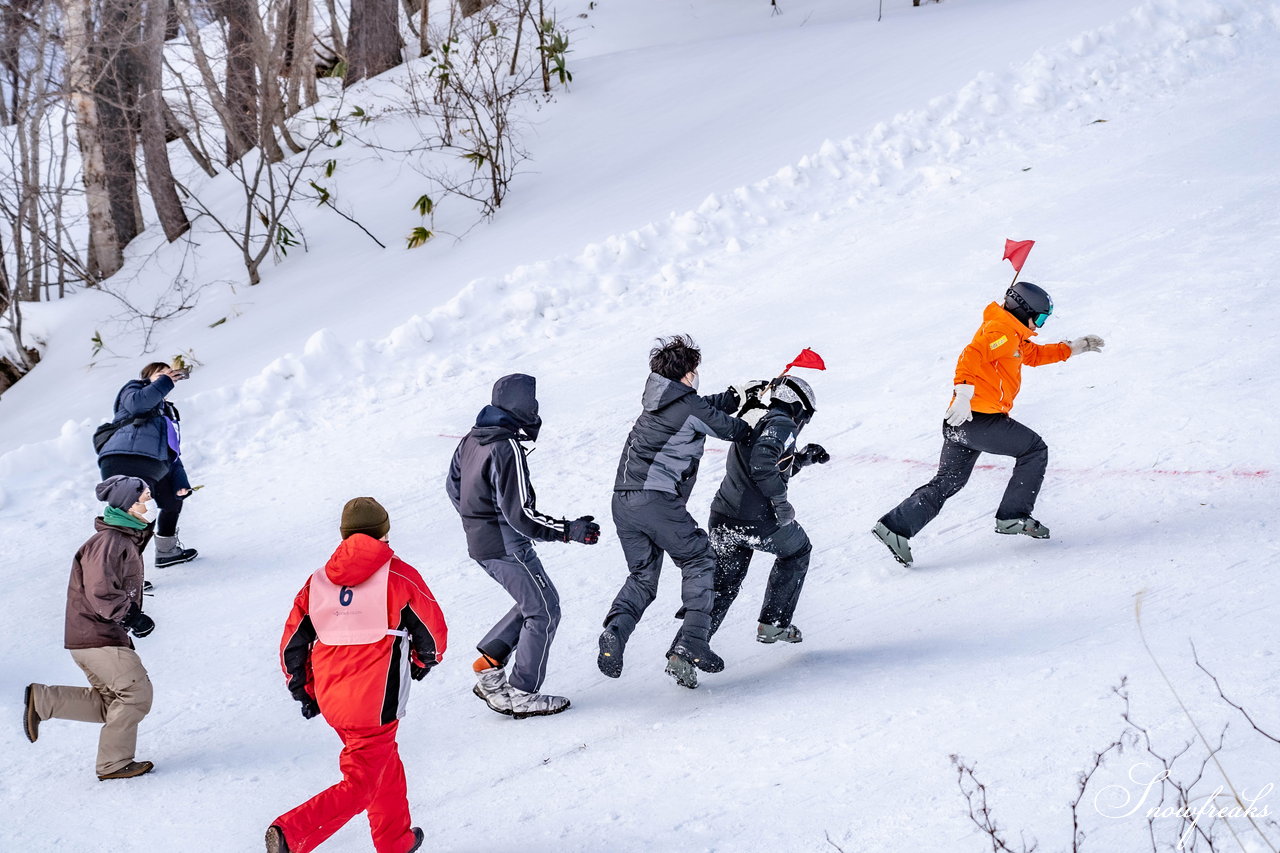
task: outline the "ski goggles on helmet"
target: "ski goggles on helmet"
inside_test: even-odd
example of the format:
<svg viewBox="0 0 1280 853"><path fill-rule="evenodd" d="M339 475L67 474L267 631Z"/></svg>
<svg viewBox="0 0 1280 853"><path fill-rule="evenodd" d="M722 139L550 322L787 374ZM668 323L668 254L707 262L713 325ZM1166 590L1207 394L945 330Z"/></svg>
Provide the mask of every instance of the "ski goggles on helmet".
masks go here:
<svg viewBox="0 0 1280 853"><path fill-rule="evenodd" d="M1053 314L1053 308L1051 304L1048 311L1035 315L1034 322L1037 329L1042 328L1047 320Z"/></svg>

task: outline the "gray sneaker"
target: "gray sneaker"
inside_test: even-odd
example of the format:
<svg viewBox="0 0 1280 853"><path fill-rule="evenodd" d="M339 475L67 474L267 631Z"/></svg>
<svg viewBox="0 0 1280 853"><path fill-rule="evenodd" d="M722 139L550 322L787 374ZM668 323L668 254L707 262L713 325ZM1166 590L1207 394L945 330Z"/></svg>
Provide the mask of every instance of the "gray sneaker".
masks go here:
<svg viewBox="0 0 1280 853"><path fill-rule="evenodd" d="M913 560L909 543L909 538L901 536L888 529L882 522L877 522L871 533L888 548L899 563L910 568Z"/></svg>
<svg viewBox="0 0 1280 853"><path fill-rule="evenodd" d="M473 688L473 693L488 705L490 709L498 713L510 716L513 714L509 687L504 668L500 667L493 667L477 672L477 682Z"/></svg>
<svg viewBox="0 0 1280 853"><path fill-rule="evenodd" d="M1011 535L1023 534L1036 539L1050 539L1050 532L1048 528L1036 520L1029 517L1003 520L997 518L994 531L1000 534Z"/></svg>
<svg viewBox="0 0 1280 853"><path fill-rule="evenodd" d="M668 662L664 672L674 678L678 685L695 690L698 686L697 672L692 663L677 654L668 655Z"/></svg>
<svg viewBox="0 0 1280 853"><path fill-rule="evenodd" d="M794 643L802 642L802 633L795 624L784 627L759 622L756 639L759 643L772 644L777 642Z"/></svg>
<svg viewBox="0 0 1280 853"><path fill-rule="evenodd" d="M528 717L553 715L562 712L570 707L570 700L564 697L543 694L535 692L525 692L508 685L509 705L511 715L516 719L523 719Z"/></svg>

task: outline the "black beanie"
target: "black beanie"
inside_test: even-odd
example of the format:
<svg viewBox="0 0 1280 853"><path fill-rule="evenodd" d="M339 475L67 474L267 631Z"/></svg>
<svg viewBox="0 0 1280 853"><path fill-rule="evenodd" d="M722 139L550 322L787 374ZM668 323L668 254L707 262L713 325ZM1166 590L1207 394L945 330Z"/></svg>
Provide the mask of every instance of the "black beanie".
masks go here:
<svg viewBox="0 0 1280 853"><path fill-rule="evenodd" d="M362 533L379 540L389 532L389 517L385 509L373 497L357 497L348 501L344 507L341 519L340 530L343 540L356 533Z"/></svg>

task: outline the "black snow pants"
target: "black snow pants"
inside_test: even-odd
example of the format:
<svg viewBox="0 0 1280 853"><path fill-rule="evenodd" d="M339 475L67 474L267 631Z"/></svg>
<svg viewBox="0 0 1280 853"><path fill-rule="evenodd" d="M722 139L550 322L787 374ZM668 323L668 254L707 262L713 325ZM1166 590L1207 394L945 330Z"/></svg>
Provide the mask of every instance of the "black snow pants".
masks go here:
<svg viewBox="0 0 1280 853"><path fill-rule="evenodd" d="M740 590L755 550L777 555L767 583L758 622L783 627L790 626L808 569L812 547L807 534L798 522L779 527L772 523L757 523L733 519L713 512L709 521L709 537L716 556L715 597L712 613L712 635L717 631Z"/></svg>
<svg viewBox="0 0 1280 853"><path fill-rule="evenodd" d="M110 454L99 458L100 473L104 480L111 476L120 475L136 477L146 482L159 511L155 531L157 536L171 536L176 535L179 518L183 508L184 499L177 494L177 489L168 464L148 457L130 454Z"/></svg>
<svg viewBox="0 0 1280 853"><path fill-rule="evenodd" d="M655 599L664 551L682 572L683 633L691 639L706 641L710 635L714 589L715 557L705 531L699 528L680 497L674 494L646 490L615 492L612 503L612 518L626 559L629 574L613 602L604 623L605 627L614 629L623 643L627 641L644 612Z"/></svg>
<svg viewBox="0 0 1280 853"><path fill-rule="evenodd" d="M937 473L931 481L917 489L899 505L880 519L887 528L900 536L913 537L936 517L945 502L964 487L980 454L984 452L1016 458L1015 466L996 514L998 520L1030 517L1047 468L1048 447L1037 433L1005 414L974 413L972 420L957 427L943 425L944 442Z"/></svg>

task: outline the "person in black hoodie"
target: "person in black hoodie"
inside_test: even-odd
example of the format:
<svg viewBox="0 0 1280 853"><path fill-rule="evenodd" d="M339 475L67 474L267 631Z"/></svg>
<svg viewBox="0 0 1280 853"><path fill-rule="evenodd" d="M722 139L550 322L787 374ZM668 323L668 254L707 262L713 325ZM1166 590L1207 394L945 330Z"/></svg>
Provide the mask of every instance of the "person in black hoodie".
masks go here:
<svg viewBox="0 0 1280 853"><path fill-rule="evenodd" d="M621 677L624 647L645 610L655 599L664 552L669 554L682 573L683 623L667 653L667 672L683 687L697 688L696 667L706 672L721 672L724 662L709 646L715 558L706 536L686 508L696 477L707 434L735 442L749 436L750 426L732 415L749 396L746 386L707 396L696 395L701 352L687 335L660 340L650 354L650 372L642 398L643 409L626 441L615 480L612 514L630 573L609 609L599 641L598 669L607 677Z"/></svg>
<svg viewBox="0 0 1280 853"><path fill-rule="evenodd" d="M828 451L815 443L796 450L798 434L814 415L816 398L808 382L788 375L743 408L741 416L754 426L748 439L731 447L723 481L712 503L708 528L711 545L716 555L715 600L711 616L711 634L715 634L741 588L755 550L776 555L759 618L757 641L800 643L803 635L792 619L806 575L812 548L807 534L796 518L788 497L788 480L802 468L831 461Z"/></svg>
<svg viewBox="0 0 1280 853"><path fill-rule="evenodd" d="M478 681L472 691L495 711L518 718L556 714L570 707L568 698L540 694L550 650L560 617L560 600L532 545L533 540L596 544L601 530L589 514L572 521L554 518L538 511L522 442L536 440L540 429L535 377L514 373L499 379L492 389L492 404L481 409L473 428L455 450L446 484L447 494L461 517L470 556L515 599L515 604L476 646L481 656L473 665ZM504 665L514 657L509 679Z"/></svg>

